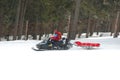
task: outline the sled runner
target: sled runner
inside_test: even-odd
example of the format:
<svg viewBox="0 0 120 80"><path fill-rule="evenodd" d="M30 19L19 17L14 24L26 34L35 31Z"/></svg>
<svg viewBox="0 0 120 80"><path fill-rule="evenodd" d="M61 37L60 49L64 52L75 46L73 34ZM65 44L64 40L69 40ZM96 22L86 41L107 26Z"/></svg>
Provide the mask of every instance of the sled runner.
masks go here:
<svg viewBox="0 0 120 80"><path fill-rule="evenodd" d="M77 41L73 43L76 45L76 46L85 48L90 49L95 47L97 47L95 48L100 47L100 43L96 43L84 42Z"/></svg>

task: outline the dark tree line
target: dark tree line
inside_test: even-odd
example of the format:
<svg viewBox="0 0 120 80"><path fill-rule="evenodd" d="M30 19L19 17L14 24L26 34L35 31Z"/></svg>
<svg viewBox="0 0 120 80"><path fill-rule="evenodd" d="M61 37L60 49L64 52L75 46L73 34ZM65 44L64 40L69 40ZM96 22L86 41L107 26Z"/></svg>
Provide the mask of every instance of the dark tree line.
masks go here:
<svg viewBox="0 0 120 80"><path fill-rule="evenodd" d="M52 33L54 29L58 29L59 30L63 33L68 33L68 38L71 39L75 39L77 33L78 35L79 33L79 38L82 33L86 33L86 37L92 36L93 32L97 32L97 34L100 32L111 32L111 36L113 33L113 37L115 38L118 36L120 29L120 1L118 0L0 0L0 38L4 37L9 40L8 36L13 36L13 40L22 39L22 35L26 36L25 37L24 39L28 39L28 35L32 35L33 37L33 39L37 39L37 36L39 36L39 40L43 34L47 34Z"/></svg>

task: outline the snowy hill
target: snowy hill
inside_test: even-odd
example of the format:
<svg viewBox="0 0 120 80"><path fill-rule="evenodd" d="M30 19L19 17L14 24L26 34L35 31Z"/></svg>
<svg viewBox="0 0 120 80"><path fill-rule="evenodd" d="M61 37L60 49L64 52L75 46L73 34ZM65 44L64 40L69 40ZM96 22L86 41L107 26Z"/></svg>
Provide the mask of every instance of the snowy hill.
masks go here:
<svg viewBox="0 0 120 80"><path fill-rule="evenodd" d="M94 38L90 38L86 39L87 38L76 39L76 42L77 41L86 42L97 42L101 44L102 45L98 48L95 48L90 50L82 49L84 48L74 46L69 50L65 50L57 51L59 50L49 51L34 51L30 48L32 47L36 44L40 42L40 41L29 40L25 41L24 40L14 41L4 41L0 42L0 80L120 80L120 76L119 78L120 72L120 38L114 38L114 39L110 37L96 37L98 38L92 37ZM73 41L70 42L74 42L75 40Z"/></svg>

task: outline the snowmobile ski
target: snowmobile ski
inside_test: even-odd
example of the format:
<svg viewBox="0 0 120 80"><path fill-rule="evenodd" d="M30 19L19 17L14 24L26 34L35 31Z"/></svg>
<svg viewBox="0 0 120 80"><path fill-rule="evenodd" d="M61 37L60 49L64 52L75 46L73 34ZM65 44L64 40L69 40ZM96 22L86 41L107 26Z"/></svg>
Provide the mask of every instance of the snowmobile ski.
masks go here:
<svg viewBox="0 0 120 80"><path fill-rule="evenodd" d="M46 51L48 49L36 49L33 47L31 48L35 51Z"/></svg>

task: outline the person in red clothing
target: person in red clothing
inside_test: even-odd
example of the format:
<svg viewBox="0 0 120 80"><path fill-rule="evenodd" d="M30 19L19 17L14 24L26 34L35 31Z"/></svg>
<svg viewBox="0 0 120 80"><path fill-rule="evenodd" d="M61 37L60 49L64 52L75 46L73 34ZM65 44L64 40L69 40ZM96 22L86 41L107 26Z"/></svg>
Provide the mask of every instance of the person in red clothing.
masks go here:
<svg viewBox="0 0 120 80"><path fill-rule="evenodd" d="M60 32L56 30L54 30L54 33L52 37L51 36L51 40L56 41L62 40L61 39L61 32Z"/></svg>
<svg viewBox="0 0 120 80"><path fill-rule="evenodd" d="M59 46L59 44L58 44L61 39L61 32L60 32L56 30L54 30L54 33L52 37L50 37L50 39L53 45L52 44L53 49L55 46Z"/></svg>

